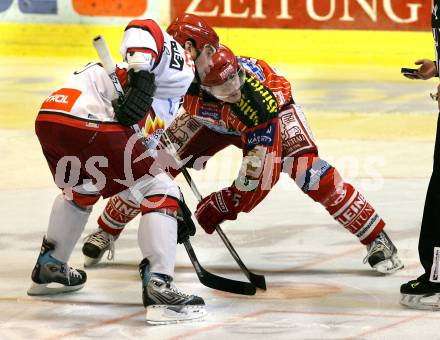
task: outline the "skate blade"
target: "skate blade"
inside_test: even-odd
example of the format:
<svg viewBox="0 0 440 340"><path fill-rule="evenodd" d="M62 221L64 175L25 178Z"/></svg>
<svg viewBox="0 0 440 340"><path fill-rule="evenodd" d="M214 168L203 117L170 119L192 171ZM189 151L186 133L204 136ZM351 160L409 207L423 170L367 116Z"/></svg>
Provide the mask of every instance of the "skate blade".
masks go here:
<svg viewBox="0 0 440 340"><path fill-rule="evenodd" d="M146 307L146 319L147 323L154 325L161 325L177 323L193 321L201 321L207 314L207 312L204 305L192 305L180 306L158 305L152 305Z"/></svg>
<svg viewBox="0 0 440 340"><path fill-rule="evenodd" d="M38 284L34 282L33 281L30 287L26 293L30 296L51 295L71 292L79 290L84 287L84 283L80 285L72 286L66 286L59 283L56 283Z"/></svg>
<svg viewBox="0 0 440 340"><path fill-rule="evenodd" d="M373 266L373 270L374 269L378 272L384 274L392 274L404 268L403 262L401 261L397 255L393 255L391 258L380 262Z"/></svg>
<svg viewBox="0 0 440 340"><path fill-rule="evenodd" d="M100 263L102 256L97 258L92 258L85 255L84 256L84 267L88 267L89 268L95 266Z"/></svg>
<svg viewBox="0 0 440 340"><path fill-rule="evenodd" d="M400 303L405 306L413 309L424 310L429 310L436 311L440 310L440 292L429 296L425 295L421 296L422 295L401 294L401 298Z"/></svg>

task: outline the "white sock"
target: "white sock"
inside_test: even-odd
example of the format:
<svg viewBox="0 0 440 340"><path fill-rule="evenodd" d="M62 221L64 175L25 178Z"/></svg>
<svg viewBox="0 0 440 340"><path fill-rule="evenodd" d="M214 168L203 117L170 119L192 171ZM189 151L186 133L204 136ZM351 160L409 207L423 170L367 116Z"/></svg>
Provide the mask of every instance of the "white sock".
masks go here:
<svg viewBox="0 0 440 340"><path fill-rule="evenodd" d="M150 272L165 274L174 277L174 271L177 242L177 220L170 216L156 212L152 212L143 215L141 218L138 233L138 243L142 253L143 257L148 259L150 263Z"/></svg>
<svg viewBox="0 0 440 340"><path fill-rule="evenodd" d="M74 248L84 229L90 214L91 210L84 210L79 208L72 202L64 198L64 195L60 194L56 198L54 202L49 220L49 224L46 236L47 240L55 244L55 249L52 255L54 258L63 262L68 262Z"/></svg>

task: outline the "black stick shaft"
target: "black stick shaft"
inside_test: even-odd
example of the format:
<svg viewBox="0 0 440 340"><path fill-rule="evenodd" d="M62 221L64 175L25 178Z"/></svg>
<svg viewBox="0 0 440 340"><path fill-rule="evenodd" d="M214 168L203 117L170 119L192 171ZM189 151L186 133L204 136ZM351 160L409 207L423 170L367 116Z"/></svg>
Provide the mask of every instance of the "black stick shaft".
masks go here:
<svg viewBox="0 0 440 340"><path fill-rule="evenodd" d="M216 230L226 247L236 262L249 280L257 287L266 290L265 276L253 273L247 268L241 259L233 246L219 225L217 225ZM182 172L187 182L191 188L198 201L202 201L202 197L190 175L186 168L182 168Z"/></svg>

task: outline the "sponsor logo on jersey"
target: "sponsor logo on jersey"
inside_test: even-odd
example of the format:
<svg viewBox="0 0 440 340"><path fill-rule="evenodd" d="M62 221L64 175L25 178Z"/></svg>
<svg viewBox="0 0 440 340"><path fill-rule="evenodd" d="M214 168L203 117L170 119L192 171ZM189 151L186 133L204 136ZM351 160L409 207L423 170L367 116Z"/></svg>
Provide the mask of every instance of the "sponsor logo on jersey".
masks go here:
<svg viewBox="0 0 440 340"><path fill-rule="evenodd" d="M179 49L176 41L171 40L170 42L171 46L171 54L169 67L178 70L182 72L185 61L183 57L179 51Z"/></svg>
<svg viewBox="0 0 440 340"><path fill-rule="evenodd" d="M52 110L70 112L73 106L78 98L82 92L76 89L63 88L51 94L43 103L40 110Z"/></svg>
<svg viewBox="0 0 440 340"><path fill-rule="evenodd" d="M239 63L240 64L248 71L258 78L263 83L266 79L264 75L264 73L261 67L257 64L256 65L257 60L255 59L250 59L239 57L237 59Z"/></svg>
<svg viewBox="0 0 440 340"><path fill-rule="evenodd" d="M257 145L264 145L269 146L273 145L274 141L275 131L275 123L271 123L268 127L256 129L256 130L249 132L246 133L246 146L249 148L253 147Z"/></svg>
<svg viewBox="0 0 440 340"><path fill-rule="evenodd" d="M199 110L199 115L202 117L210 118L215 120L219 120L220 118L220 112L212 111L205 108L201 108L200 112Z"/></svg>
<svg viewBox="0 0 440 340"><path fill-rule="evenodd" d="M152 111L150 111L145 122L144 129L144 137L147 137L159 130L162 131L165 129L165 121L163 120Z"/></svg>
<svg viewBox="0 0 440 340"><path fill-rule="evenodd" d="M233 111L240 121L248 127L255 127L264 122L268 121L278 115L279 109L277 101L273 93L263 84L251 74L248 73L244 84L241 90L241 97L239 102L231 105Z"/></svg>
<svg viewBox="0 0 440 340"><path fill-rule="evenodd" d="M55 102L57 103L68 104L68 97L67 95L57 94L56 95L52 95L47 98L49 99L46 99L46 102Z"/></svg>
<svg viewBox="0 0 440 340"><path fill-rule="evenodd" d="M273 93L277 100L279 104L279 106L283 106L285 103L286 102L283 94L282 91L277 91L273 92Z"/></svg>
<svg viewBox="0 0 440 340"><path fill-rule="evenodd" d="M240 132L220 125L216 125L207 121L203 120L202 124L209 129L220 134L227 135L237 136L241 136L241 134Z"/></svg>

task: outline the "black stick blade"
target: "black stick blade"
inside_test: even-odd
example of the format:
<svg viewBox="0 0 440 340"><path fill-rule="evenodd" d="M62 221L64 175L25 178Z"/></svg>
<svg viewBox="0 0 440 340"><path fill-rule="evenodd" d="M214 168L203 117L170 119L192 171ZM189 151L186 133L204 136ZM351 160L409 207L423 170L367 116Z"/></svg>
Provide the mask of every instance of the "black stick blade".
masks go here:
<svg viewBox="0 0 440 340"><path fill-rule="evenodd" d="M252 272L249 271L249 278L250 282L258 288L265 290L267 290L265 278L263 275L256 274Z"/></svg>
<svg viewBox="0 0 440 340"><path fill-rule="evenodd" d="M256 288L253 284L246 282L234 280L218 276L207 271L202 268L201 272L197 274L201 283L206 286L210 288L231 293L243 295L255 295L256 292Z"/></svg>
<svg viewBox="0 0 440 340"><path fill-rule="evenodd" d="M256 291L256 287L251 283L234 280L218 276L207 271L201 266L193 249L191 244L188 240L183 243L193 266L200 281L204 285L210 288L222 291L243 295L255 295Z"/></svg>

